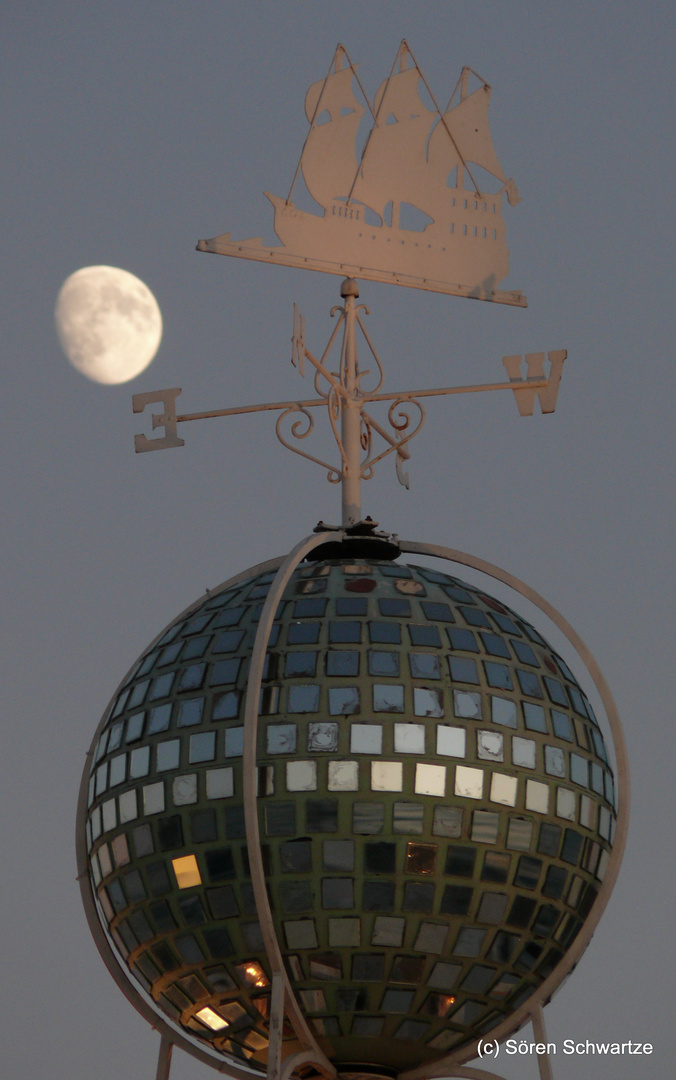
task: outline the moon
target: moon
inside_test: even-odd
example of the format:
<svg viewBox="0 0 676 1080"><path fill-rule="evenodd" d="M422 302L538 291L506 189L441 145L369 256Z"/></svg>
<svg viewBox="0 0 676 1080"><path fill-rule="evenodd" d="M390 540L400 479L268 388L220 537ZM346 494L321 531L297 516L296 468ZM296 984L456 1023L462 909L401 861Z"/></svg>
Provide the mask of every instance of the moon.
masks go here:
<svg viewBox="0 0 676 1080"><path fill-rule="evenodd" d="M71 365L89 379L99 384L114 385L129 381L146 369L156 354L162 335L162 318L158 304L152 292L138 277L123 269L107 266L91 266L77 270L66 279L59 292L55 310L56 328L60 343Z"/></svg>

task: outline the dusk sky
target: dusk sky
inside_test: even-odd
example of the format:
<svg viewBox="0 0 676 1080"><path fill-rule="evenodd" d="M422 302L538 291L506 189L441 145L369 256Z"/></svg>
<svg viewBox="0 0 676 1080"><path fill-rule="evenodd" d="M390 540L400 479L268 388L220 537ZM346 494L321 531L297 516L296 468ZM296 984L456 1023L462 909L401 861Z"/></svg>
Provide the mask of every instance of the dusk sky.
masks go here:
<svg viewBox="0 0 676 1080"><path fill-rule="evenodd" d="M370 95L388 74L401 39L406 37L436 96L445 104L465 63L492 84L491 131L501 166L517 183L523 202L503 208L512 268L502 287L526 293L527 310L362 281L369 334L386 368L386 390L503 381L502 356L568 349L555 414L522 419L510 392L432 399L424 428L411 445L409 492L400 487L390 458L363 487L363 508L389 532L470 552L526 580L572 623L600 664L617 702L628 745L633 793L629 841L615 892L584 958L544 1014L550 1040L636 1041L655 1045L652 1057L556 1056L555 1080L662 1080L673 1072L674 844L667 825L676 818L675 705L668 679L676 639L674 573L674 169L676 14L672 4L598 0L300 0L236 3L225 0L8 0L2 22L1 196L4 251L1 305L3 631L2 664L2 914L4 1006L0 1023L3 1074L13 1080L154 1078L159 1038L119 992L96 951L82 911L74 857L75 807L85 754L108 700L133 661L168 622L203 593L248 566L287 552L320 521L339 522L341 494L320 469L279 447L270 413L183 425L184 448L135 456L133 435L150 432L149 418L132 415L131 394L181 386L180 410L189 412L313 394L289 362L293 302L305 314L308 346L320 353L334 325L328 311L339 302L340 277L197 253L196 241L223 233L275 243L267 191L286 197L307 130L303 104L307 87L325 74L337 42L345 44ZM99 386L69 367L55 334L54 305L63 280L80 267L100 264L130 270L151 288L163 313L164 334L156 359L137 379L120 386ZM537 1078L536 1059L501 1056L495 1069L510 1080ZM207 1080L214 1072L177 1050L171 1080Z"/></svg>

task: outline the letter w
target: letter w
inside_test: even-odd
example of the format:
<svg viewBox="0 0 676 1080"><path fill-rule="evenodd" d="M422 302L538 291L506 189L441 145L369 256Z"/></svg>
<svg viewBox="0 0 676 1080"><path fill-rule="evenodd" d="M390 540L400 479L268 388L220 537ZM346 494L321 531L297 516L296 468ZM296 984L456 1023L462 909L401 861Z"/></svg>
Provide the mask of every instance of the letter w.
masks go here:
<svg viewBox="0 0 676 1080"><path fill-rule="evenodd" d="M503 364L507 371L510 382L514 384L513 391L521 417L533 415L536 395L539 401L542 413L554 413L563 366L567 354L566 349L548 353L550 367L549 378L545 376L544 367L545 353L526 354L527 375L525 379L521 378L522 357L518 355L503 357ZM547 380L545 385L538 387L529 387L528 383L536 380L540 381Z"/></svg>

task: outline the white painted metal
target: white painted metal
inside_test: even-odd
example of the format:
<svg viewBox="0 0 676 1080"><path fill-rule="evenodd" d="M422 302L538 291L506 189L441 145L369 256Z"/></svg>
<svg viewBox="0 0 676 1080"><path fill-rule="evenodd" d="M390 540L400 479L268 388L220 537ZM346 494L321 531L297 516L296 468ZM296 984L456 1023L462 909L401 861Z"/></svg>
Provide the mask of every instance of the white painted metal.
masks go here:
<svg viewBox="0 0 676 1080"><path fill-rule="evenodd" d="M533 1010L531 1015L533 1030L535 1038L535 1044L547 1046L547 1041L546 1030L542 1007L541 1005L537 1005ZM540 1080L553 1080L553 1076L550 1057L547 1051L541 1054L537 1054Z"/></svg>
<svg viewBox="0 0 676 1080"><path fill-rule="evenodd" d="M136 453L146 452L151 449L164 449L170 446L183 446L185 441L173 436L172 425L190 421L268 411L293 411L326 406L326 398L299 399L180 414L175 412L175 399L183 391L176 389L162 390L133 395L132 400L135 413L143 412L147 404L163 402L167 408L169 399L174 403L174 411L166 411L162 414L151 414L153 429L169 424L169 430L164 437L150 438L140 435L135 436ZM384 394L368 393L360 395L364 402L395 402L413 401L419 398L454 395L511 389L518 404L527 395L543 400L539 391L547 392L545 404L550 403L553 395L555 403L553 357L564 357L560 361L561 366L567 354L564 349L554 353L548 353L552 370L549 377L525 378L516 377L508 382L501 382L429 389L422 389ZM520 415L533 415L534 408L520 406ZM521 362L523 357L503 357L503 364L508 360ZM553 408L545 407L541 412L553 412ZM557 380L557 388L560 381L560 372ZM534 354L543 358L545 354Z"/></svg>
<svg viewBox="0 0 676 1080"><path fill-rule="evenodd" d="M492 144L488 120L491 87L471 69L464 68L445 111L440 108L407 42L402 40L389 75L370 104L344 46L338 45L326 77L310 86L304 103L309 129L287 199L265 192L274 209L274 227L282 245L267 248L259 238L234 243L229 233L198 242L197 250L419 288L524 307L528 304L521 292L498 290L509 269L502 210L503 192L512 205L520 201L513 181L505 177ZM308 212L290 201L299 173L322 213ZM356 82L373 121L359 156L356 151L356 137L365 108L354 92ZM472 172L474 162L494 178L494 192L481 192ZM419 95L422 84L434 105L430 110ZM469 93L469 75L480 84Z"/></svg>
<svg viewBox="0 0 676 1080"><path fill-rule="evenodd" d="M409 479L403 467L410 454L408 445L425 423L425 411L420 399L494 390L512 390L521 415L533 415L536 397L543 412L554 412L566 350L548 353L550 373L545 377L545 353L526 354L526 378L521 376L522 356L503 357L509 378L507 382L383 393L384 369L359 313L369 314L366 306L355 304L359 296L358 282L349 277L340 286L344 305L332 308L331 315L341 314L320 359L316 358L306 344L304 320L294 304L294 325L292 341L292 362L304 377L306 359L314 370L315 399L266 403L180 414L176 413L176 400L181 391L177 388L133 395L133 411L140 414L149 404L162 403L164 412L151 415L152 429L163 428L161 437L134 436L136 453L185 445L177 433L177 424L194 420L276 410L280 415L276 423L277 438L286 448L325 469L329 482L342 484L342 526L347 529L361 520L360 480L372 478L376 463L394 452L398 479L407 488ZM302 448L297 443L308 438L315 428L310 408L325 407L340 456L340 464L333 465ZM375 384L370 390L363 386L357 355L356 332L358 326L377 368ZM343 332L339 371L335 374L328 369L329 356L342 327ZM388 402L387 425L381 423L365 406ZM374 446L374 435L384 441L384 450Z"/></svg>
<svg viewBox="0 0 676 1080"><path fill-rule="evenodd" d="M271 264L368 280L470 299L491 301L495 303L524 308L528 306L527 298L519 291L495 290L483 290L478 286L469 286L441 280L429 274L418 276L400 271L383 270L366 263L353 260L332 261L318 256L312 259L303 255L294 254L281 245L277 247L266 247L258 237L241 241L232 241L230 232L208 239L199 239L195 250L206 253L217 254Z"/></svg>
<svg viewBox="0 0 676 1080"><path fill-rule="evenodd" d="M184 440L178 438L176 424L176 398L181 392L180 388L172 388L154 392L146 392L132 395L132 406L134 414L143 412L148 404L160 402L164 405L164 412L160 414L151 414L153 431L162 426L164 430L164 436L152 439L139 434L134 437L135 453L145 452L184 445Z"/></svg>
<svg viewBox="0 0 676 1080"><path fill-rule="evenodd" d="M341 382L344 392L341 404L341 438L343 453L342 488L342 524L344 528L357 524L361 519L361 416L362 406L359 393L357 355L355 336L355 300L360 296L355 279L349 278L342 283L341 294L345 300L345 321L341 367Z"/></svg>
<svg viewBox="0 0 676 1080"><path fill-rule="evenodd" d="M536 381L544 379L544 353L526 354L527 376L525 382L531 385L523 387L524 381L521 377L522 361L521 356L503 357L503 363L514 386L514 394L520 415L525 416L533 415L535 400L537 395L542 413L550 413L554 411L564 362L567 355L566 351L549 352L550 373L546 387L539 389L535 386Z"/></svg>

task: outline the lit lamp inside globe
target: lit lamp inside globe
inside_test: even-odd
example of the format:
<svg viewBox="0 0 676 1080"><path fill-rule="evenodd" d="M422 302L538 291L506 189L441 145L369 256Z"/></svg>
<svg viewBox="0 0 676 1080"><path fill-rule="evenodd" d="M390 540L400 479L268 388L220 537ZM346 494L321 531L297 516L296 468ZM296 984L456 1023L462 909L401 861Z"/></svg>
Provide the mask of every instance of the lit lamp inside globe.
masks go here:
<svg viewBox="0 0 676 1080"><path fill-rule="evenodd" d="M159 635L134 665L110 703L94 740L81 792L78 848L83 895L93 933L137 1004L167 1020L173 1036L229 1065L265 1073L269 1045L273 964L266 942L274 936L291 993L325 1056L339 1072L393 1076L463 1051L534 999L583 937L609 863L616 816L613 772L593 708L568 666L534 626L486 592L444 572L386 557L335 544L310 554L291 574L273 614L258 697L254 789L256 830L246 827L244 702L260 615L280 561L250 570L203 597ZM257 903L252 875L255 862L265 875L266 903ZM297 1034L287 1021L282 1032L287 1054L298 1047Z"/></svg>

